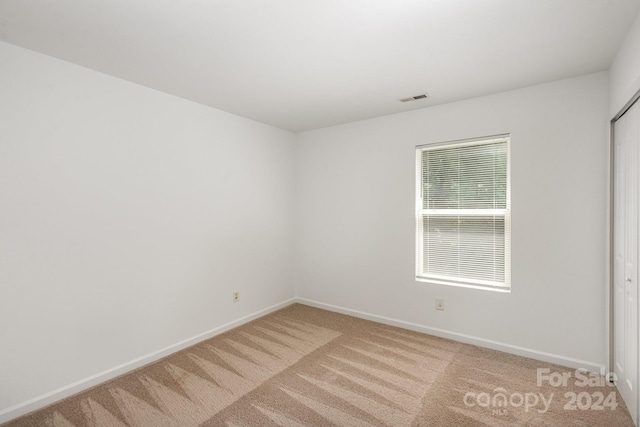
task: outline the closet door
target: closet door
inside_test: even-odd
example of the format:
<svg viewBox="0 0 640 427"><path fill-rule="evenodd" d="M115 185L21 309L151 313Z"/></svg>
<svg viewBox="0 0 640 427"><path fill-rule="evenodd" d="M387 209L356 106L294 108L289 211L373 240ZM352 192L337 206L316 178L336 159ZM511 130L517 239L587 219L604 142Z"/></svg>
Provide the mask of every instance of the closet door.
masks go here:
<svg viewBox="0 0 640 427"><path fill-rule="evenodd" d="M614 371L617 377L617 386L636 425L638 425L638 371L639 367L638 350L638 227L639 219L638 215L639 181L638 167L640 163L640 102L636 102L626 113L614 123L614 208L613 253L613 334L614 344L613 349Z"/></svg>

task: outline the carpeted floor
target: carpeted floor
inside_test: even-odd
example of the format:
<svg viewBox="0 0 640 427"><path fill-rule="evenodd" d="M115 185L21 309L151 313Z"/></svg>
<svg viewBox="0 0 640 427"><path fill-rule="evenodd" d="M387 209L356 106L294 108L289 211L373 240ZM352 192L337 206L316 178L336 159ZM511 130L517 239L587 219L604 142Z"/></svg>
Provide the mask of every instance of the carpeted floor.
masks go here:
<svg viewBox="0 0 640 427"><path fill-rule="evenodd" d="M160 361L4 425L8 426L229 426L393 426L634 426L616 389L605 384L603 378L566 368L371 322L296 304L177 353Z"/></svg>

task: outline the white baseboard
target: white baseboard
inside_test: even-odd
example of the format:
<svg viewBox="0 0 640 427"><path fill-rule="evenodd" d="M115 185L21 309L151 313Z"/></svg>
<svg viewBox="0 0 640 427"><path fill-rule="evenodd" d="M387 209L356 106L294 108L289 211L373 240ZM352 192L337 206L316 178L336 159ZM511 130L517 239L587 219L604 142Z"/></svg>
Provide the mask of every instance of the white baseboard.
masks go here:
<svg viewBox="0 0 640 427"><path fill-rule="evenodd" d="M585 369L589 371L603 375L606 373L606 367L602 364L577 359L527 348L481 338L417 324L376 315L346 308L323 303L303 298L296 298L296 302L318 308L384 324L398 327L460 342L500 351L537 360L577 369Z"/></svg>
<svg viewBox="0 0 640 427"><path fill-rule="evenodd" d="M453 340L496 350L520 356L577 369L585 369L589 371L604 374L606 370L605 366L601 364L549 353L485 339L381 316L302 298L293 298L256 312L208 331L149 354L50 392L0 411L0 424L42 408L55 402L154 362L164 357L208 339L294 303L298 303L359 318Z"/></svg>
<svg viewBox="0 0 640 427"><path fill-rule="evenodd" d="M128 362L39 396L0 411L0 424L42 408L55 402L81 392L94 386L112 379L154 362L164 357L208 339L292 304L296 302L295 297L285 301L243 317L213 329Z"/></svg>

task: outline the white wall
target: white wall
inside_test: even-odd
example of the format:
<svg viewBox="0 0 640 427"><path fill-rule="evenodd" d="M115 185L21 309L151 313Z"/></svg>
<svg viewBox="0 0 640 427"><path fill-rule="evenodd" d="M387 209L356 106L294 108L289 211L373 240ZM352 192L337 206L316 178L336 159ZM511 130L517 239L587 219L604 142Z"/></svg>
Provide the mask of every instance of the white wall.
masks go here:
<svg viewBox="0 0 640 427"><path fill-rule="evenodd" d="M633 96L636 92L640 91L640 14L639 14L620 48L610 68L610 85L609 114L612 119L618 113Z"/></svg>
<svg viewBox="0 0 640 427"><path fill-rule="evenodd" d="M499 343L498 348L535 350L531 354L574 365L602 366L606 364L605 327L607 172L608 157L607 138L607 73L599 73L435 107L308 132L300 134L296 148L296 212L295 255L297 296L325 306L332 306L378 318L441 330L449 335ZM511 133L512 197L512 293L504 293L428 284L414 281L415 226L414 203L415 145L496 134ZM445 297L446 311L435 311L434 297Z"/></svg>
<svg viewBox="0 0 640 427"><path fill-rule="evenodd" d="M292 298L291 229L294 134L196 104L17 47L0 42L0 415L15 416L33 399L140 358ZM232 304L232 291L240 290L241 302Z"/></svg>
<svg viewBox="0 0 640 427"><path fill-rule="evenodd" d="M606 238L608 105L619 104L638 82L640 27L638 19L611 69L611 100L608 96L606 72L435 107L295 135L0 42L0 361L0 419L46 401L42 396L77 384L86 385L93 376L131 366L137 360L293 298L292 269L297 295L303 299L462 336L553 354L563 360L605 365ZM511 294L431 285L414 281L414 149L417 144L511 132L512 138L513 237ZM434 311L435 296L446 298L446 311ZM232 290L241 291L241 303L231 303Z"/></svg>

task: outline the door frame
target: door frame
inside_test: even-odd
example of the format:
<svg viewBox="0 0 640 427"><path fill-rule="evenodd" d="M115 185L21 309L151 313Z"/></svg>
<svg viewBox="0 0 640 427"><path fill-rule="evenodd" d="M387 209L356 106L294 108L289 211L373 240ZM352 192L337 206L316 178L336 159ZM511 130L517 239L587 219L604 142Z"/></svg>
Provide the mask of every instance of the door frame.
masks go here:
<svg viewBox="0 0 640 427"><path fill-rule="evenodd" d="M608 324L608 346L609 350L608 355L608 367L607 380L612 383L614 382L615 363L614 352L614 293L614 242L615 220L615 174L616 170L615 153L615 124L636 102L640 103L640 89L610 121L609 162L609 208L608 271L609 275L608 309L608 314L607 318ZM636 418L640 424L640 414L636 414ZM636 402L639 413L640 411L640 402ZM638 326L638 332L640 335L640 323ZM637 398L640 400L640 393Z"/></svg>

